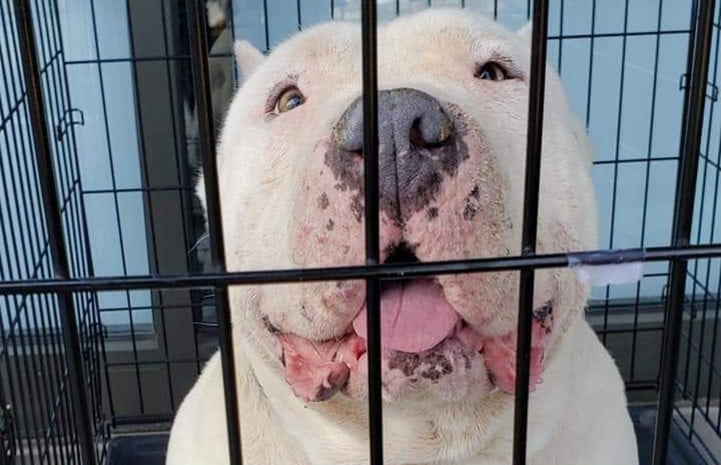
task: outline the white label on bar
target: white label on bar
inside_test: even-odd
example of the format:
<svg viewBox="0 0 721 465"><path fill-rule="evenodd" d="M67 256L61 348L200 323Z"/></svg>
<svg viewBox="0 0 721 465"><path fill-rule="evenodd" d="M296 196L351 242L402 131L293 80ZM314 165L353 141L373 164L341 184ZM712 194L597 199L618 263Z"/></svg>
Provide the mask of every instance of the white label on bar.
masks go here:
<svg viewBox="0 0 721 465"><path fill-rule="evenodd" d="M604 265L582 265L574 266L577 275L582 282L591 284L593 286L603 286L611 284L619 284L637 282L643 277L643 262L632 262L627 263Z"/></svg>

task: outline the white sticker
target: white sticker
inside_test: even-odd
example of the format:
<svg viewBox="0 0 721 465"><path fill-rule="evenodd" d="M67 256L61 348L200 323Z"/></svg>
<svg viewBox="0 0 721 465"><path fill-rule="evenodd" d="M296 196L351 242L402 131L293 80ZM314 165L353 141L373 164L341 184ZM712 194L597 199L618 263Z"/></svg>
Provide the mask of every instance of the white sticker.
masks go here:
<svg viewBox="0 0 721 465"><path fill-rule="evenodd" d="M643 262L632 262L630 263L604 265L576 266L575 269L580 280L593 286L603 286L613 284L619 284L636 282L642 279L643 275Z"/></svg>
<svg viewBox="0 0 721 465"><path fill-rule="evenodd" d="M572 254L568 256L569 267L575 270L580 280L593 286L603 286L613 284L633 283L643 279L643 265L644 249L626 249L624 250L610 250Z"/></svg>

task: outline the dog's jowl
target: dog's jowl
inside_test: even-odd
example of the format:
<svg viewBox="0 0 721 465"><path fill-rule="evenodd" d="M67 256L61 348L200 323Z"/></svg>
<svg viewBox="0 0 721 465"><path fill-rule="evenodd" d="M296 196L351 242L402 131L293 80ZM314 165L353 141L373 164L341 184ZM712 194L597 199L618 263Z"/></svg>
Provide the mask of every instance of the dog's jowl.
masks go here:
<svg viewBox="0 0 721 465"><path fill-rule="evenodd" d="M530 51L529 34L507 31L492 21L463 11L432 9L382 25L378 30L380 243L384 264L520 255ZM364 264L363 127L360 26L330 22L295 35L264 58L246 42L236 43L235 54L243 81L228 110L219 143L219 177L227 260L230 271L357 265ZM384 282L381 290L385 464L495 465L510 464L513 422L518 272L464 274ZM230 288L244 458L251 464L365 464L368 460L366 317L364 281L331 281ZM537 270L534 300L528 454L531 465L636 465L637 452L622 381L616 366L582 316L589 290L569 269ZM570 111L557 74L548 67L538 234L540 254L596 249L596 200L590 174L592 152L583 126ZM178 410L168 449L167 465L228 464L221 369L216 353Z"/></svg>

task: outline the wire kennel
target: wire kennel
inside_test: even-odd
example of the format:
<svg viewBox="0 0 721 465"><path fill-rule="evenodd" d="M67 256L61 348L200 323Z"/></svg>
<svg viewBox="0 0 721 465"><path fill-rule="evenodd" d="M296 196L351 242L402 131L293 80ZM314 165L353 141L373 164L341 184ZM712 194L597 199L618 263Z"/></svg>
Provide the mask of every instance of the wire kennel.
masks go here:
<svg viewBox="0 0 721 465"><path fill-rule="evenodd" d="M533 269L570 266L577 261L598 265L640 260L654 266L625 298L617 298L611 285L603 297L590 301L588 317L623 369L632 401L651 403L655 428L652 463L721 462L715 443L721 434L721 368L717 366L721 241L714 225L718 212L721 141L716 110L720 12L715 1L660 1L641 5L653 22L632 27L640 8L629 0L617 2L623 25L615 30L602 21L600 11L614 8L605 2L447 1L296 1L291 15L285 2L274 6L284 14L280 33L273 25L274 1L184 2L129 0L115 3L122 15L98 1L19 0L0 4L0 53L2 65L0 178L0 463L108 463L131 431L166 429L178 404L217 342L222 350L226 399L236 398L226 293L227 285L361 278L368 282L371 463L382 463L378 300L380 280L463 272L520 271L522 279L519 306L519 350L513 463L525 463L528 367ZM515 7L524 21L531 16L534 24L523 238L524 256L409 265L378 265L376 48L375 31L379 16L393 16L433 5L472 7L473 2L500 20ZM330 17L362 21L366 163L366 267L225 273L214 158L214 124L228 96L226 83L219 91L216 73L233 74L228 40L241 29L268 51L277 36ZM535 245L543 106L543 70L548 49L564 79L582 81L586 125L606 134L595 167L610 182L606 249L595 254L535 255ZM119 65L127 72L139 163L137 186L123 182L112 118L121 108L109 90ZM619 51L616 121L600 123L593 110L600 93L594 62L601 49ZM663 241L652 242L653 179L660 165L671 167L677 183L667 216L671 225ZM628 95L650 86L647 149L625 151L623 125L638 122ZM97 198L107 201L119 246L120 268L114 274L98 270L108 239L98 232ZM87 13L91 57L77 57L67 49L71 12L82 3ZM624 242L616 217L629 218L619 200L621 188L639 198L641 222L636 244ZM134 269L127 211L140 204L147 269ZM206 174L210 241L205 241L192 190L192 173L200 164ZM668 107L667 99L678 104L677 139L670 139L675 155L653 130ZM97 78L99 112L92 114L72 88L80 73ZM670 98L663 52L667 47L683 49L684 64L677 62L676 97ZM650 47L649 80L639 83L632 75L634 47ZM105 26L122 23L129 47L122 53L109 52ZM88 160L107 155L108 185L94 185L87 172ZM228 421L232 463L241 463L240 421ZM83 142L83 130L104 132L105 154ZM579 53L585 57L585 76L576 75L567 65ZM109 315L126 315L125 333L112 329ZM644 183L633 193L623 179L638 172ZM581 28L573 18L582 2L589 18ZM647 281L662 283L650 298L642 292ZM237 418L236 402L226 402L228 418ZM678 437L688 441L688 451L678 454ZM673 13L684 12L672 26L665 24Z"/></svg>

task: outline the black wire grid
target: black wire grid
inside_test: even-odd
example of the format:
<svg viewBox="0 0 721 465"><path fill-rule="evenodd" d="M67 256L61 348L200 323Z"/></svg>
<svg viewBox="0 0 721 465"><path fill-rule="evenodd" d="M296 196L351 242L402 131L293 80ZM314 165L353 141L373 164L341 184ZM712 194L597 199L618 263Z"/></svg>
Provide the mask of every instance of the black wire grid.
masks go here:
<svg viewBox="0 0 721 465"><path fill-rule="evenodd" d="M67 67L80 64L64 57L57 2L50 0L14 0L13 5L0 2L0 50L21 65L22 73L15 72L7 59L0 60L1 72L5 80L0 131L7 155L0 160L0 221L19 222L25 234L10 234L10 226L1 223L0 278L0 464L15 456L19 463L103 463L110 429L123 424L169 420L176 405L171 362L201 366L197 335L194 355L186 360L171 360L166 341L161 360L141 360L132 326L132 309L128 298L134 354L130 362L108 362L97 294L102 291L213 289L223 370L231 463L242 463L237 403L226 286L337 279L365 279L367 283L368 323L370 463L382 464L379 290L380 280L458 273L519 270L521 276L518 328L518 369L514 424L513 464L525 464L528 400L531 300L535 268L566 267L580 259L605 264L634 260L669 263L664 325L651 329L662 334L663 342L658 374L650 380L629 380L628 388L658 391L653 464L665 464L677 393L691 406L691 417L686 420L690 439L694 436L698 414L719 435L721 420L713 417L713 391L721 389L720 375L714 367L721 281L714 292L710 282L712 259L721 256L721 244L701 244L701 227L692 238L694 211L710 201L715 212L721 168L708 154L714 105L706 112L707 101L714 102L717 62L709 62L719 40L715 1L693 1L689 31L668 31L689 36L680 148L678 170L672 236L670 246L600 253L539 255L535 254L545 69L548 40L558 40L559 58L563 35L548 37L549 1L537 0L527 6L533 30L522 244L522 256L406 265L378 264L377 105L376 45L377 8L375 2L363 1L360 8L362 28L366 219L366 266L226 273L215 163L215 130L209 66L209 42L215 33L208 32L204 1L187 0L184 8L167 6L186 22L187 49L160 57L135 58L130 61L161 61L169 70L173 62L191 72L192 79L184 83L197 118L198 150L206 180L210 266L206 273L154 273L148 276L94 277L83 205L85 196L100 193L82 190L73 127L78 122L67 92ZM165 366L172 411L165 415L150 413L143 407L142 367L150 365ZM140 415L122 417L113 401L112 367L130 366L136 371ZM139 189L152 207L152 192L175 191L188 210L190 189L178 177L179 186L156 186ZM704 186L716 179L711 201L702 188L700 202L695 202L699 173ZM632 332L634 348L640 335L638 287ZM604 305L602 339L614 334L608 327L610 303ZM705 351L706 324L713 324L711 351ZM614 184L622 163L640 160L619 160L618 146L614 164ZM270 47L267 8L264 0L266 49ZM646 158L646 183L645 216L651 158ZM188 249L198 237L184 229ZM623 41L625 55L628 4L626 0ZM601 35L592 33L573 37L593 40ZM297 4L298 29L302 26L300 0ZM114 184L108 192L116 198L121 190ZM163 311L181 310L159 301ZM680 358L684 357L684 371L677 373ZM98 54L97 67L102 80L102 63ZM687 287L689 277L693 284L690 299ZM655 56L657 65L660 18ZM330 17L337 10L330 0ZM702 379L702 365L710 371ZM93 24L96 43L99 29Z"/></svg>
<svg viewBox="0 0 721 465"><path fill-rule="evenodd" d="M65 131L70 115L65 112L69 105L60 33L55 2L37 2L33 13L37 20L30 29L30 4L20 2L19 9L4 1L0 5L0 39L4 55L0 62L3 88L0 130L3 156L0 171L0 236L0 281L12 277L28 280L57 277L92 276L93 268L89 258L83 202L73 133ZM96 296L91 292L57 294L3 294L0 306L0 392L0 463L11 463L13 456L22 457L26 464L31 453L38 462L71 463L74 457L103 457L106 433L101 416L101 356L104 352ZM70 330L59 333L29 329L61 326ZM49 125L58 131L51 151L47 129ZM20 225L22 234L9 234L12 221ZM10 65L25 59L22 74ZM37 32L38 43L31 36L33 29Z"/></svg>

